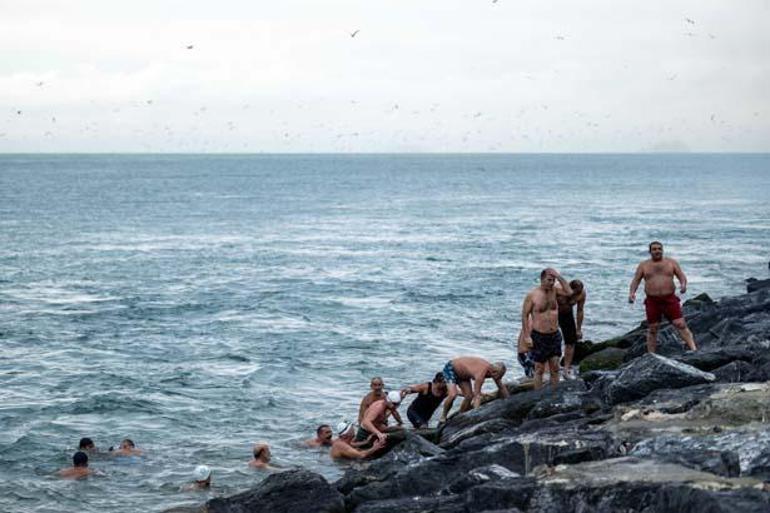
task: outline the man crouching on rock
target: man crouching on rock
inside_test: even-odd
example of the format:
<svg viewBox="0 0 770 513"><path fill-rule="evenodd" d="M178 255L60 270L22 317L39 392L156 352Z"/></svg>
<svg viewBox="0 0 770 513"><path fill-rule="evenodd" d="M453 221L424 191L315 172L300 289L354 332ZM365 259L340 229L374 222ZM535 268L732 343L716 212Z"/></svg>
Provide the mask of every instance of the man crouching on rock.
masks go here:
<svg viewBox="0 0 770 513"><path fill-rule="evenodd" d="M629 303L634 303L636 298L636 292L641 280L644 280L646 298L644 302L648 325L647 336L647 351L655 354L657 347L657 334L660 322L664 316L675 326L687 347L693 351L697 349L692 333L685 322L680 304L680 299L675 294L674 275L679 280L681 293L685 294L687 287L687 279L676 260L669 258L663 257L663 246L661 242L653 241L648 247L651 258L640 263L630 284Z"/></svg>
<svg viewBox="0 0 770 513"><path fill-rule="evenodd" d="M481 389L486 378L492 378L497 386L501 397L509 397L508 388L502 382L502 378L506 371L506 367L501 361L493 364L479 357L464 356L455 358L447 363L442 371L448 387L448 393L444 403L442 414L439 423L446 422L447 416L460 389L464 398L460 408L460 412L467 411L472 404L475 409L481 404Z"/></svg>
<svg viewBox="0 0 770 513"><path fill-rule="evenodd" d="M535 362L534 389L540 389L543 384L543 378L546 362L548 365L552 389L557 386L559 379L559 363L562 353L562 338L558 325L558 309L557 294L568 296L572 295L572 290L568 282L555 270L550 267L542 271L540 277L540 285L529 292L525 298L522 309L522 325L520 336L526 346L532 347L532 356ZM557 280L562 288L554 287Z"/></svg>

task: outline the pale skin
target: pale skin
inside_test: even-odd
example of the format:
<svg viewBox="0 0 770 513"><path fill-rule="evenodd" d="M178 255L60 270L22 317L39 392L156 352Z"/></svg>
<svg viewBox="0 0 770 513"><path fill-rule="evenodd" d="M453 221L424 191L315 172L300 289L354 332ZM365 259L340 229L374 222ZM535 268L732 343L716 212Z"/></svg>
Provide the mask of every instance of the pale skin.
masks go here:
<svg viewBox="0 0 770 513"><path fill-rule="evenodd" d="M324 426L319 429L315 438L309 439L303 442L307 447L316 448L323 446L331 446L333 433L331 427L327 426Z"/></svg>
<svg viewBox="0 0 770 513"><path fill-rule="evenodd" d="M640 263L637 268L629 289L629 303L634 303L636 299L636 292L643 279L646 297L662 297L669 296L675 292L676 288L674 281L675 276L680 283L680 293L686 293L687 287L687 279L677 261L663 256L663 245L658 243L652 243L649 249L651 258ZM693 335L689 329L684 318L680 317L671 321L684 342L690 350L697 350ZM648 352L655 353L657 349L657 335L660 323L656 322L648 325L646 341Z"/></svg>
<svg viewBox="0 0 770 513"><path fill-rule="evenodd" d="M398 405L390 402L386 398L373 403L367 410L360 425L368 432L375 435L379 441L385 442L387 438L386 432L398 430L403 428L393 426L389 427L386 423L387 414L395 412Z"/></svg>
<svg viewBox="0 0 770 513"><path fill-rule="evenodd" d="M370 456L385 446L385 441L377 439L369 449L363 450L353 447L354 429L351 427L347 432L339 436L332 445L330 452L330 456L334 459L363 459Z"/></svg>
<svg viewBox="0 0 770 513"><path fill-rule="evenodd" d="M586 294L584 286L580 285L578 289L573 289L572 294L563 296L557 295L558 302L560 311L571 309L575 305L577 306L576 311L576 332L578 341L583 339L582 326L584 318L584 308L586 300ZM575 347L571 344L565 344L564 355L564 365L565 371L570 372L574 355Z"/></svg>
<svg viewBox="0 0 770 513"><path fill-rule="evenodd" d="M62 469L57 472L57 476L66 479L79 479L87 477L95 473L87 466L75 466Z"/></svg>
<svg viewBox="0 0 770 513"><path fill-rule="evenodd" d="M519 342L520 352L522 346L528 350L532 348L533 344L531 336L532 330L545 334L555 333L558 329L558 306L557 295L570 296L573 292L569 284L555 269L547 268L544 272L539 286L531 290L526 296L522 306L522 324ZM559 378L559 356L548 358L547 364L549 370L551 386L555 388L558 384ZM547 363L535 362L534 389L540 389L543 385L543 377ZM554 286L558 282L560 287Z"/></svg>
<svg viewBox="0 0 770 513"><path fill-rule="evenodd" d="M269 464L271 460L271 452L269 446L263 443L258 443L253 448L253 458L248 462L249 467L264 470L273 470L277 468Z"/></svg>
<svg viewBox="0 0 770 513"><path fill-rule="evenodd" d="M368 408L375 402L384 398L385 396L384 387L384 383L381 378L373 378L370 384L372 391L365 395L360 404L358 418L358 423L362 424L364 415ZM392 414L398 425L402 425L403 423L399 413L394 410Z"/></svg>
<svg viewBox="0 0 770 513"><path fill-rule="evenodd" d="M481 402L481 391L484 381L488 378L492 378L499 391L499 396L505 398L509 396L508 388L502 383L502 378L505 373L505 367L492 364L482 358L471 356L453 358L452 363L458 383L447 383L448 390L439 423L446 422L447 416L457 395L461 392L463 396L463 401L460 408L460 412L466 412L471 405L475 408L479 407Z"/></svg>

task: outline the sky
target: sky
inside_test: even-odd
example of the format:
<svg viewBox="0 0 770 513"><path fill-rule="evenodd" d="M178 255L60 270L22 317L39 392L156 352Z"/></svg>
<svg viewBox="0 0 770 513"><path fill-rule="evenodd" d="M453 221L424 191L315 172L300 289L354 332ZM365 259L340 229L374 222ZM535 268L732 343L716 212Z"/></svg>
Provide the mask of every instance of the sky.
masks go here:
<svg viewBox="0 0 770 513"><path fill-rule="evenodd" d="M308 152L770 152L770 0L350 0L213 1L0 0L0 153L31 152Z"/></svg>

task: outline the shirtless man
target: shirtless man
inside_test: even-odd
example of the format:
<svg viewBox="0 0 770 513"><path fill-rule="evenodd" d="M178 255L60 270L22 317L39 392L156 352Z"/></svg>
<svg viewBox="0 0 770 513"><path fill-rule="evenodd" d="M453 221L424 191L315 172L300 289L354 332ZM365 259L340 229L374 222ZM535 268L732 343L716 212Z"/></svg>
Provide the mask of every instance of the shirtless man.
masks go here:
<svg viewBox="0 0 770 513"><path fill-rule="evenodd" d="M653 353L657 350L657 334L661 319L664 315L675 327L690 350L697 350L694 338L683 317L679 299L675 294L674 275L678 279L680 286L680 293L684 294L687 289L687 279L676 260L663 256L663 244L658 241L652 241L648 247L651 258L640 263L630 285L629 298L629 303L635 303L637 288L644 279L646 298L644 302L648 325L647 336L647 351Z"/></svg>
<svg viewBox="0 0 770 513"><path fill-rule="evenodd" d="M384 390L385 385L383 379L380 377L373 377L370 383L371 391L365 395L360 404L359 410L358 421L359 425L362 424L364 415L368 408L376 401L384 399L386 394ZM392 414L398 425L401 426L403 422L398 412L393 410ZM384 423L387 425L387 416ZM390 411L387 415L391 415Z"/></svg>
<svg viewBox="0 0 770 513"><path fill-rule="evenodd" d="M579 280L572 280L569 284L572 290L572 294L568 295L563 295L557 294L557 300L559 308L558 319L558 323L564 339L564 377L568 379L573 378L572 367L576 343L582 339L582 325L584 318L584 309L586 298L586 292L582 282ZM576 314L572 311L575 305L577 305Z"/></svg>
<svg viewBox="0 0 770 513"><path fill-rule="evenodd" d="M259 442L254 445L252 450L253 458L248 463L249 467L264 470L273 470L278 468L270 464L272 457L271 451L269 445L265 442Z"/></svg>
<svg viewBox="0 0 770 513"><path fill-rule="evenodd" d="M338 437L331 446L330 455L333 459L361 459L366 458L378 451L385 446L385 442L378 438L368 450L360 450L354 447L355 443L353 441L355 433L354 424L344 422L337 426L337 433Z"/></svg>
<svg viewBox="0 0 770 513"><path fill-rule="evenodd" d="M58 476L67 479L78 479L86 477L95 473L90 469L88 467L88 457L85 452L79 451L73 455L73 466L59 470L57 473Z"/></svg>
<svg viewBox="0 0 770 513"><path fill-rule="evenodd" d="M331 427L325 424L321 424L316 431L317 434L315 438L306 440L305 439L304 443L307 447L316 448L323 446L331 446L333 433Z"/></svg>
<svg viewBox="0 0 770 513"><path fill-rule="evenodd" d="M467 411L471 405L475 408L481 405L481 391L484 381L488 378L492 378L497 386L501 397L509 397L508 388L502 382L502 378L506 371L506 366L501 362L491 363L481 358L472 356L465 356L455 358L447 363L443 370L444 379L448 386L448 390L439 423L444 423L458 393L458 386L464 398L460 408L460 412Z"/></svg>
<svg viewBox="0 0 770 513"><path fill-rule="evenodd" d="M546 363L548 364L551 385L553 389L558 385L559 377L559 362L561 355L562 336L558 328L558 308L557 295L569 296L573 293L569 284L557 271L551 268L542 270L540 277L540 285L529 292L525 298L522 309L522 325L520 336L524 345L532 348L532 356L535 362L534 388L539 390L542 386ZM560 289L554 286L557 281L561 285Z"/></svg>
<svg viewBox="0 0 770 513"><path fill-rule="evenodd" d="M388 426L386 422L387 415L394 413L402 401L402 394L398 391L391 391L382 399L373 403L366 411L355 438L356 442L361 442L367 439L371 435L375 435L377 439L384 442L388 439L386 433L403 429L403 427L397 426Z"/></svg>
<svg viewBox="0 0 770 513"><path fill-rule="evenodd" d="M135 447L135 443L130 439L123 439L118 449L111 453L114 456L141 456L143 451Z"/></svg>

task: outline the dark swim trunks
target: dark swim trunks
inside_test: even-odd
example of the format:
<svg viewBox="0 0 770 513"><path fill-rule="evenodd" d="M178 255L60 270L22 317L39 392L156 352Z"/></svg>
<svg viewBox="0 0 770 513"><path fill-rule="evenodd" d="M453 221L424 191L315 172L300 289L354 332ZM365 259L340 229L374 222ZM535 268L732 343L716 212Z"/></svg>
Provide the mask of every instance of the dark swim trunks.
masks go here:
<svg viewBox="0 0 770 513"><path fill-rule="evenodd" d="M667 296L647 296L644 302L647 321L650 324L659 323L664 315L670 322L683 317L680 300L674 293Z"/></svg>
<svg viewBox="0 0 770 513"><path fill-rule="evenodd" d="M371 434L370 432L365 429L361 426L359 426L357 431L356 433L355 440L356 442L360 442L366 440Z"/></svg>
<svg viewBox="0 0 770 513"><path fill-rule="evenodd" d="M458 383L455 371L452 364L451 360L447 362L442 371L446 383Z"/></svg>
<svg viewBox="0 0 770 513"><path fill-rule="evenodd" d="M562 339L561 333L557 330L556 332L545 334L532 329L531 336L533 343L532 356L535 362L540 363L544 363L553 358L561 357L562 353L561 349Z"/></svg>
<svg viewBox="0 0 770 513"><path fill-rule="evenodd" d="M578 342L576 324L572 308L568 311L562 312L560 311L558 315L558 320L559 326L564 338L564 343L567 345L574 345Z"/></svg>
<svg viewBox="0 0 770 513"><path fill-rule="evenodd" d="M524 370L525 376L530 378L534 376L534 365L535 363L532 356L532 352L530 351L523 353L518 353L518 360L520 364Z"/></svg>

